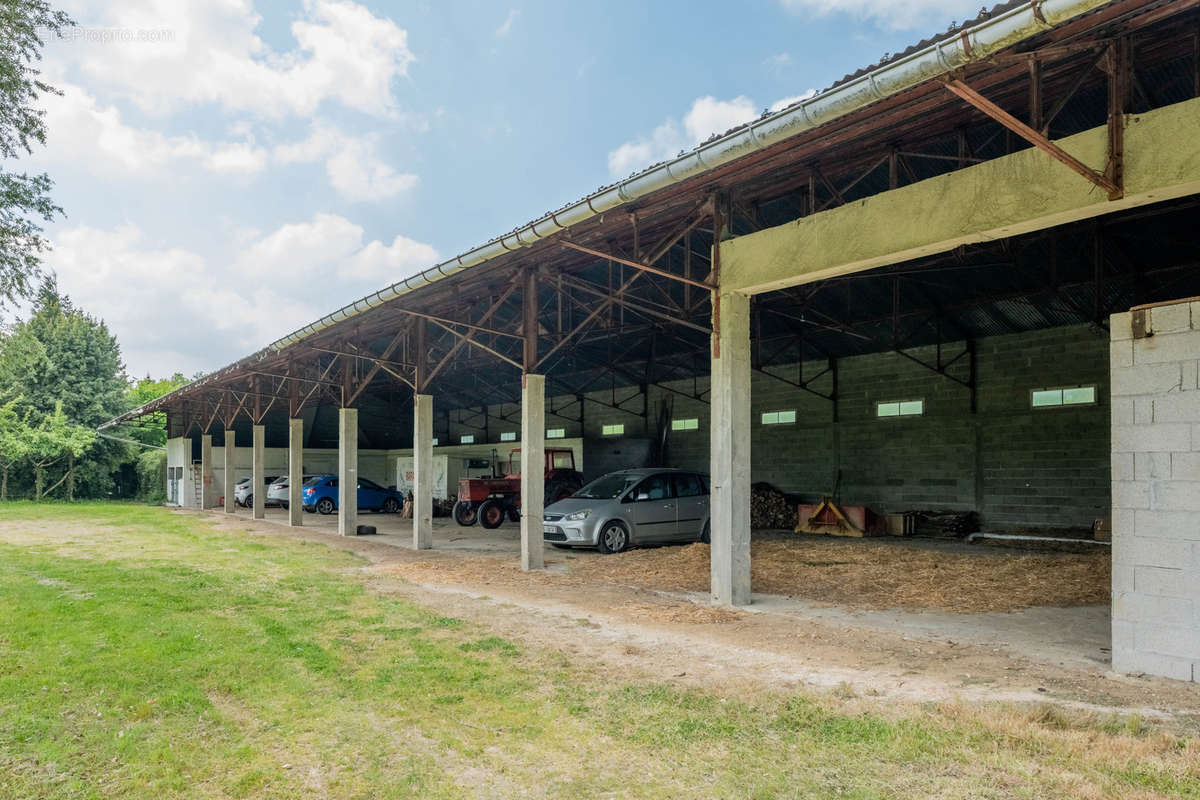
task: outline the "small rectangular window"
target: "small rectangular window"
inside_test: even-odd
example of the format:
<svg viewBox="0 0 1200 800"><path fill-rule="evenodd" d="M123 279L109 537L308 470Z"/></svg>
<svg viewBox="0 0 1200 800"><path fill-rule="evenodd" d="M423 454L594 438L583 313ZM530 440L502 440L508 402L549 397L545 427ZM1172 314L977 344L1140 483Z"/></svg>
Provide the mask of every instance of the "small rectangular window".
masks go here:
<svg viewBox="0 0 1200 800"><path fill-rule="evenodd" d="M886 418L906 416L920 416L924 414L924 400L907 400L905 401L888 401L876 403L876 418Z"/></svg>
<svg viewBox="0 0 1200 800"><path fill-rule="evenodd" d="M1084 387L1069 388L1063 390L1063 401L1064 405L1092 404L1096 402L1096 386L1086 386Z"/></svg>
<svg viewBox="0 0 1200 800"><path fill-rule="evenodd" d="M623 435L625 428L624 424L605 424L602 428L602 434L606 436Z"/></svg>
<svg viewBox="0 0 1200 800"><path fill-rule="evenodd" d="M516 432L512 431L506 432L501 432L500 437L500 441L504 442L515 441L516 439Z"/></svg>
<svg viewBox="0 0 1200 800"><path fill-rule="evenodd" d="M681 419L672 419L672 430L679 431L698 430L699 424L698 418L681 418Z"/></svg>
<svg viewBox="0 0 1200 800"><path fill-rule="evenodd" d="M1031 391L1031 407L1035 408L1058 407L1073 405L1090 405L1096 403L1096 385L1086 386L1035 390Z"/></svg>
<svg viewBox="0 0 1200 800"><path fill-rule="evenodd" d="M795 410L782 410L780 411L764 412L761 416L761 422L763 425L784 424L796 423L796 414Z"/></svg>
<svg viewBox="0 0 1200 800"><path fill-rule="evenodd" d="M475 439L474 434L465 434L460 437L460 444L470 444L474 443Z"/></svg>
<svg viewBox="0 0 1200 800"><path fill-rule="evenodd" d="M561 428L551 428L546 431L546 439L559 439L565 437L565 429Z"/></svg>

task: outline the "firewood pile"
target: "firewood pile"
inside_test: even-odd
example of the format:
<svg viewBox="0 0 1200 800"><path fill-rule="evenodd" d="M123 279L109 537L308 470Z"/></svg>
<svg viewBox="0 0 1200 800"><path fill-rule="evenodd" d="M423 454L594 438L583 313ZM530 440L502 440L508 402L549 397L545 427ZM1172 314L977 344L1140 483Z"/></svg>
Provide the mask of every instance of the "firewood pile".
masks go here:
<svg viewBox="0 0 1200 800"><path fill-rule="evenodd" d="M916 518L916 534L922 536L951 538L962 537L979 530L979 519L977 514L971 510L966 512L949 510L920 510L907 512Z"/></svg>
<svg viewBox="0 0 1200 800"><path fill-rule="evenodd" d="M796 507L785 494L768 483L760 482L752 485L751 506L751 528L756 529L794 529L796 522Z"/></svg>

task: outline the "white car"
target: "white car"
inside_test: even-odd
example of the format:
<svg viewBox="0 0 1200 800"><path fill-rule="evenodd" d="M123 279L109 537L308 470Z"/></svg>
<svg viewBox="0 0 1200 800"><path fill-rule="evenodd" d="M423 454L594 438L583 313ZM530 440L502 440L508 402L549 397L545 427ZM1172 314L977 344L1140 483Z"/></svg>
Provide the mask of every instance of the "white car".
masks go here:
<svg viewBox="0 0 1200 800"><path fill-rule="evenodd" d="M278 505L286 509L289 507L289 479L286 475L280 477L270 484L267 491L266 500L267 505ZM301 483L305 483L313 477L312 475L304 475Z"/></svg>
<svg viewBox="0 0 1200 800"><path fill-rule="evenodd" d="M236 504L245 507L251 507L253 503L252 477L245 477L236 483L234 497ZM264 487L268 487L276 480L276 476L269 476L264 479ZM264 505L272 505L269 496L266 496Z"/></svg>

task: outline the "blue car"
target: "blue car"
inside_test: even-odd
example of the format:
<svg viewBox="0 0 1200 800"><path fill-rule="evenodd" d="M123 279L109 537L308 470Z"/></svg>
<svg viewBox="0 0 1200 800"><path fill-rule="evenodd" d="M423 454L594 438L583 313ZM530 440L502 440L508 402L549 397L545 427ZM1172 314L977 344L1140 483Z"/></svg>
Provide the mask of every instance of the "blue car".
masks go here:
<svg viewBox="0 0 1200 800"><path fill-rule="evenodd" d="M331 474L315 476L304 483L302 491L302 505L304 511L328 515L337 511L338 486L338 476ZM403 502L403 496L396 490L383 487L365 478L358 478L357 504L359 509L395 513L400 512Z"/></svg>

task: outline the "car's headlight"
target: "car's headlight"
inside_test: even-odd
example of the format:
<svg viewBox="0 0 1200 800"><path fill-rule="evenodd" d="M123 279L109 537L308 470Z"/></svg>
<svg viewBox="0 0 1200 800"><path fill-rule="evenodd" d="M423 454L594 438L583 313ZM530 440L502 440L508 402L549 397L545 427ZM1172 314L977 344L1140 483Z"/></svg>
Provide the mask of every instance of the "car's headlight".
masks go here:
<svg viewBox="0 0 1200 800"><path fill-rule="evenodd" d="M565 518L568 521L581 521L586 519L591 513L591 509L586 509L567 514Z"/></svg>

